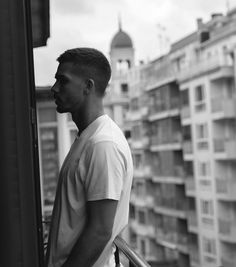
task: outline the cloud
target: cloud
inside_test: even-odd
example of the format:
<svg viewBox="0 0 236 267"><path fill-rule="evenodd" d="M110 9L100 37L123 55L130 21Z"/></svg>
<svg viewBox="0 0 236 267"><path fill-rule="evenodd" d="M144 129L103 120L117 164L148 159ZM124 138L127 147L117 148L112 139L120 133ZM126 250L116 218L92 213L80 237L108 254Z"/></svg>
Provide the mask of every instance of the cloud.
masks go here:
<svg viewBox="0 0 236 267"><path fill-rule="evenodd" d="M55 12L59 14L68 15L74 15L78 16L92 14L95 12L95 6L93 5L91 0L55 0L53 1L52 2L52 6Z"/></svg>

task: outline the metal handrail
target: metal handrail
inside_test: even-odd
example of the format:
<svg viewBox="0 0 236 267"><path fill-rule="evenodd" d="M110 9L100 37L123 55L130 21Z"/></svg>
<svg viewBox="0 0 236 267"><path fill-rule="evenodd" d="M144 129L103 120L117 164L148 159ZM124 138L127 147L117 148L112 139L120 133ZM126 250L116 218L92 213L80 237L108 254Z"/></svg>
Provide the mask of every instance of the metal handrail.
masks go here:
<svg viewBox="0 0 236 267"><path fill-rule="evenodd" d="M118 249L120 251L125 255L132 264L132 266L139 267L151 267L145 260L132 249L131 248L120 236L117 236L114 241L114 242Z"/></svg>
<svg viewBox="0 0 236 267"><path fill-rule="evenodd" d="M114 241L114 243L116 246L118 250L118 254L120 250L125 256L126 256L130 263L130 267L151 267L145 260L144 258L143 258L139 255L126 243L124 239L119 236L117 236ZM50 224L51 221L45 220L41 222L45 224ZM42 245L44 245L44 250L46 250L48 243L46 242Z"/></svg>

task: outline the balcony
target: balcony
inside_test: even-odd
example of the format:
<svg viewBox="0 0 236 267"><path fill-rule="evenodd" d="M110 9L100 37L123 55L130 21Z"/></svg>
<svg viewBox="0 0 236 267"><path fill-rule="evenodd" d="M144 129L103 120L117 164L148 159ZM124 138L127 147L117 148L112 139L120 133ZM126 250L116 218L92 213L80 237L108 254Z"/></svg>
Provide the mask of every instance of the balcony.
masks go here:
<svg viewBox="0 0 236 267"><path fill-rule="evenodd" d="M200 266L200 260L198 247L194 245L190 245L189 247L189 251L190 257L191 267L196 267Z"/></svg>
<svg viewBox="0 0 236 267"><path fill-rule="evenodd" d="M166 230L159 228L157 229L156 230L156 240L158 244L162 245L171 249L178 250L186 254L188 253L188 238L186 234L179 233L177 229L176 228L176 232L170 231L167 232Z"/></svg>
<svg viewBox="0 0 236 267"><path fill-rule="evenodd" d="M169 169L169 173L168 175L160 173L160 172L159 168L153 168L152 175L152 180L153 182L162 183L179 184L184 184L184 173L183 166L179 166L175 165L177 166L172 167Z"/></svg>
<svg viewBox="0 0 236 267"><path fill-rule="evenodd" d="M142 224L140 223L136 220L130 220L130 226L133 231L137 234L139 235L148 237L153 238L155 235L155 230L154 226L153 226L149 224Z"/></svg>
<svg viewBox="0 0 236 267"><path fill-rule="evenodd" d="M178 232L177 241L177 249L181 252L185 254L187 254L189 252L188 249L188 235L186 233L182 233Z"/></svg>
<svg viewBox="0 0 236 267"><path fill-rule="evenodd" d="M180 132L173 132L172 138L168 140L164 140L156 136L152 136L151 139L151 145L150 150L153 152L161 151L166 150L181 150L182 145L181 144L182 140L182 136Z"/></svg>
<svg viewBox="0 0 236 267"><path fill-rule="evenodd" d="M146 91L148 91L152 90L161 86L175 81L176 80L176 76L173 69L173 64L172 64L169 62L163 62L160 68L156 70L155 71L154 75L152 75L149 77L149 81L146 87Z"/></svg>
<svg viewBox="0 0 236 267"><path fill-rule="evenodd" d="M198 231L198 225L196 211L192 210L189 210L187 213L188 226L188 230L191 232L197 233Z"/></svg>
<svg viewBox="0 0 236 267"><path fill-rule="evenodd" d="M167 231L161 228L157 228L155 232L156 236L156 242L161 245L170 248L168 249L173 249L173 250L177 249L176 242L177 244L177 231L175 232L165 232Z"/></svg>
<svg viewBox="0 0 236 267"><path fill-rule="evenodd" d="M228 201L236 201L236 179L232 177L233 178L225 179L221 179L217 178L216 181L216 191L218 199Z"/></svg>
<svg viewBox="0 0 236 267"><path fill-rule="evenodd" d="M229 257L222 256L221 259L221 265L224 267L236 267L236 258L235 256Z"/></svg>
<svg viewBox="0 0 236 267"><path fill-rule="evenodd" d="M164 109L159 108L161 107L155 106L150 107L150 114L148 118L149 121L152 122L158 120L159 120L170 117L179 116L180 112L179 107L179 99L177 98L171 100L171 103L169 103L169 107L167 107Z"/></svg>
<svg viewBox="0 0 236 267"><path fill-rule="evenodd" d="M186 195L189 196L195 196L195 189L196 191L195 184L195 180L193 178L188 177L185 181L186 181L185 186L186 184Z"/></svg>
<svg viewBox="0 0 236 267"><path fill-rule="evenodd" d="M214 139L214 143L215 159L224 160L230 159L231 160L235 160L236 158L236 139L230 138L232 139L227 139L221 138L223 139Z"/></svg>
<svg viewBox="0 0 236 267"><path fill-rule="evenodd" d="M131 193L130 202L136 206L148 208L149 206L149 208L153 208L154 206L154 199L153 197L149 195L141 196L138 195L133 192Z"/></svg>
<svg viewBox="0 0 236 267"><path fill-rule="evenodd" d="M176 199L166 199L159 197L155 200L154 206L155 204L154 211L157 213L184 219L186 218L186 200L180 200L180 199L176 197Z"/></svg>
<svg viewBox="0 0 236 267"><path fill-rule="evenodd" d="M183 120L191 118L190 117L190 107L188 106L183 106L181 109L181 119Z"/></svg>
<svg viewBox="0 0 236 267"><path fill-rule="evenodd" d="M133 139L135 138L131 138L130 145L132 149L144 149L148 147L150 142L148 137L146 136L142 136L144 137L140 137L139 139L137 138Z"/></svg>
<svg viewBox="0 0 236 267"><path fill-rule="evenodd" d="M127 120L132 121L139 121L145 118L146 118L146 117L148 114L148 107L140 107L140 108L136 110L132 110L128 112L127 116Z"/></svg>
<svg viewBox="0 0 236 267"><path fill-rule="evenodd" d="M129 101L129 97L127 93L123 93L119 94L112 92L107 92L106 96L105 94L104 102L104 106L110 106L116 104L128 104L130 100Z"/></svg>
<svg viewBox="0 0 236 267"><path fill-rule="evenodd" d="M218 79L222 77L233 77L234 75L233 65L226 60L223 55L219 55L221 56L216 56L196 61L189 62L188 66L180 71L178 76L178 80L181 82L191 79L199 77L206 74L213 73L214 73L214 76L212 76L212 79Z"/></svg>
<svg viewBox="0 0 236 267"><path fill-rule="evenodd" d="M211 101L213 117L215 120L218 119L229 119L236 118L236 97L231 98L222 96L222 97L213 98Z"/></svg>
<svg viewBox="0 0 236 267"><path fill-rule="evenodd" d="M134 169L134 178L147 178L152 176L152 174L151 167L149 166L141 166L143 167L135 168Z"/></svg>
<svg viewBox="0 0 236 267"><path fill-rule="evenodd" d="M236 243L236 221L232 221L225 219L223 219L219 218L219 236L222 241L233 243Z"/></svg>
<svg viewBox="0 0 236 267"><path fill-rule="evenodd" d="M183 142L183 150L184 154L188 155L186 154L192 154L193 152L193 145L191 140L187 140Z"/></svg>

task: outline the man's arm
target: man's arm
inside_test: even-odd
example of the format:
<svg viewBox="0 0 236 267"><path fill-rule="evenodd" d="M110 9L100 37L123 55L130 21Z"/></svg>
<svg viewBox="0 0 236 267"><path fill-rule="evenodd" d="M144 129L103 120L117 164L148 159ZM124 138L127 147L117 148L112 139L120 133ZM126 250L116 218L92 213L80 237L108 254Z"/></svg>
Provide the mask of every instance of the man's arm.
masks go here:
<svg viewBox="0 0 236 267"><path fill-rule="evenodd" d="M85 228L77 241L65 263L64 263L62 267L91 267L96 261L99 257L111 237L114 220L118 201L109 199L103 199L105 200L91 201L87 201L88 220L86 224Z"/></svg>

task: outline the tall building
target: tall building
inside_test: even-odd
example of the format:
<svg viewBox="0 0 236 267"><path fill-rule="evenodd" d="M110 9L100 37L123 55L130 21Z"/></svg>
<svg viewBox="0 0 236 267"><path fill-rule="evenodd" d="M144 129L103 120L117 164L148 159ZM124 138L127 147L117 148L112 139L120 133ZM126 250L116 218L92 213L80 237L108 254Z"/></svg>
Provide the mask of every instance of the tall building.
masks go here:
<svg viewBox="0 0 236 267"><path fill-rule="evenodd" d="M121 22L119 22L119 28L117 32L112 39L110 47L110 60L112 71L112 76L111 81L107 90L107 93L104 100L104 104L106 113L118 124L124 132L125 135L128 139L130 136L130 126L127 121L126 117L129 107L129 87L128 78L127 74L130 69L134 67L134 49L132 41L128 34L124 32L121 26Z"/></svg>
<svg viewBox="0 0 236 267"><path fill-rule="evenodd" d="M191 234L191 243L198 246L200 266L236 266L236 241L234 233L236 212L235 199L231 196L236 194L235 182L236 172L236 98L234 64L236 39L236 10L232 10L225 17L221 14L213 14L211 20L204 24L200 18L197 22L197 31L173 45L170 55L176 72L180 90L182 103L181 122L184 134L184 161L193 163L193 177L186 178L186 192L190 197L191 207L190 211L192 215L189 222L189 228L194 222L195 226Z"/></svg>
<svg viewBox="0 0 236 267"><path fill-rule="evenodd" d="M131 201L131 209L130 238L135 247L148 259L177 259L179 266L194 266L202 267L219 266L236 267L236 252L235 225L236 211L235 200L236 190L235 186L236 168L236 100L235 77L236 17L235 8L225 15L219 14L213 14L210 21L204 24L201 19L197 19L197 30L188 36L171 45L170 53L140 68L144 81L135 86L142 88L142 93L137 97L131 92L130 117L132 122L131 145L134 158L135 169L134 186ZM143 116L143 111L146 107L148 115Z"/></svg>

